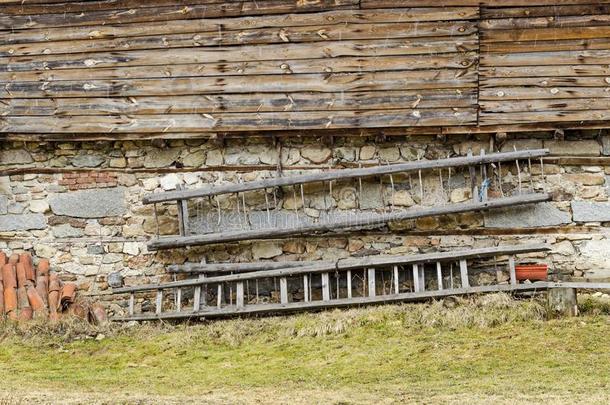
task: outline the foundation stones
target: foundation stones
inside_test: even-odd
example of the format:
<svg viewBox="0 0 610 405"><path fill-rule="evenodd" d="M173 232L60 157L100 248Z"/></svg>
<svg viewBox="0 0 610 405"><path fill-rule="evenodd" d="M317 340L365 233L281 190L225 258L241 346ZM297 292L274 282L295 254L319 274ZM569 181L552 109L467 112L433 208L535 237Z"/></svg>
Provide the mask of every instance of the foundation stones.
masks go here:
<svg viewBox="0 0 610 405"><path fill-rule="evenodd" d="M102 189L77 191L52 195L49 199L51 209L55 215L62 215L81 218L101 218L109 216L118 216L126 213L124 189L120 188Z"/></svg>

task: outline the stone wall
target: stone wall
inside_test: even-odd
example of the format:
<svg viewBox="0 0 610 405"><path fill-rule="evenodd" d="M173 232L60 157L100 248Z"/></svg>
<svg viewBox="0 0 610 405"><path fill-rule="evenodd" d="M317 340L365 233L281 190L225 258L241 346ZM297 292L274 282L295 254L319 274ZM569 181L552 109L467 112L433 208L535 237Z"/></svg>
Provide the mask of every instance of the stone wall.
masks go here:
<svg viewBox="0 0 610 405"><path fill-rule="evenodd" d="M554 251L545 258L560 278L610 279L610 156L610 135L596 131L565 133L565 139L558 140L551 134L519 134L499 143L491 136L455 136L445 140L430 136L395 136L383 139L362 136L346 137L296 137L188 140L51 143L2 143L0 153L2 175L0 179L0 248L13 251L30 250L39 258L48 258L64 280L77 281L82 293L108 295L108 275L121 273L128 285L169 279L164 273L165 265L205 259L209 262L292 259L335 259L355 254L427 252L432 250L490 246L497 243L533 241L551 243ZM251 180L274 175L280 167L285 175L331 167L356 167L360 165L443 158L472 151L477 155L481 148L506 151L516 149L551 148L552 157L544 163L544 178L537 163L521 168L524 190L551 191L555 201L531 207L509 209L487 214L465 214L391 224L387 227L332 237L318 237L182 249L173 251L147 252L146 243L157 231L152 206L142 205L141 198L148 193L174 189L178 183L192 188L206 184ZM365 183L360 205L366 200L369 209L388 209L392 206L433 205L444 199L459 202L472 198L463 173L458 171L449 179L446 172L441 188L438 171L423 176L423 200L417 179L396 178L396 192L379 199L379 183ZM331 201L307 201L308 214L315 218L328 204L338 210L354 208L349 193L341 193L337 185ZM159 230L161 234L176 234L178 230L175 205L160 205ZM503 193L518 189L516 167L505 164L502 168ZM289 192L279 204L291 209Z"/></svg>

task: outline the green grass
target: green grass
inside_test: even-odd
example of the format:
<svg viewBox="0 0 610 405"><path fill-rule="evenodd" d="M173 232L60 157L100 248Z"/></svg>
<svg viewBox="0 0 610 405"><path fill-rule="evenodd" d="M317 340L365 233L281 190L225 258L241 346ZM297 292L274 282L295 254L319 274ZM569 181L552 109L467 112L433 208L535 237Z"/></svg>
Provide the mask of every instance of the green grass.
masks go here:
<svg viewBox="0 0 610 405"><path fill-rule="evenodd" d="M65 323L48 330L43 327L6 325L0 348L0 392L11 402L52 402L60 396L68 402L162 402L183 403L190 399L215 403L354 403L435 402L569 402L575 401L607 403L610 399L610 308L591 300L583 301L582 308L588 312L579 318L547 320L543 305L536 301L514 301L503 294L475 299L377 307L261 319L230 320L196 325L176 325L112 326L99 329L82 325ZM93 339L100 333L108 335L100 341Z"/></svg>

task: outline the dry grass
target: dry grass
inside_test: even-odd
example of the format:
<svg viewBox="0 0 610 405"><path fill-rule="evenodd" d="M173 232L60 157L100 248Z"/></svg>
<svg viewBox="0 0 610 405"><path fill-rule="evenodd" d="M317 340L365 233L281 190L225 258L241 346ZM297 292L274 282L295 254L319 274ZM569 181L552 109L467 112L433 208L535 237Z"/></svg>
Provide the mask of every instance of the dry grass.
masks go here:
<svg viewBox="0 0 610 405"><path fill-rule="evenodd" d="M253 403L335 404L384 403L489 403L566 402L608 403L610 378L608 305L601 297L585 296L581 301L582 318L548 320L543 299L515 300L503 293L470 298L450 299L419 304L391 305L256 319L235 319L187 325L149 324L140 325L114 324L97 327L67 319L54 325L37 322L25 325L7 324L2 327L0 350L0 403L56 403L59 395L64 403L212 403L216 404Z"/></svg>

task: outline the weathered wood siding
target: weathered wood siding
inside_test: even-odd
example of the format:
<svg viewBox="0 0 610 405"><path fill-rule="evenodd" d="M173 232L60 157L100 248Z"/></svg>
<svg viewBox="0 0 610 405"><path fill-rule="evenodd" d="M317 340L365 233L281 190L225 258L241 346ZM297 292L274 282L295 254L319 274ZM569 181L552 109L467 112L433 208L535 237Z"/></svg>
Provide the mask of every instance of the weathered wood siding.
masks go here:
<svg viewBox="0 0 610 405"><path fill-rule="evenodd" d="M22 139L30 134L40 137L127 137L190 136L210 132L408 127L427 132L458 132L530 129L587 124L604 125L610 120L610 13L610 1L546 0L471 1L394 0L268 0L246 1L181 0L30 1L0 0L0 132L5 138Z"/></svg>

